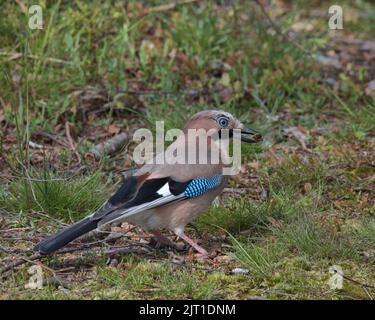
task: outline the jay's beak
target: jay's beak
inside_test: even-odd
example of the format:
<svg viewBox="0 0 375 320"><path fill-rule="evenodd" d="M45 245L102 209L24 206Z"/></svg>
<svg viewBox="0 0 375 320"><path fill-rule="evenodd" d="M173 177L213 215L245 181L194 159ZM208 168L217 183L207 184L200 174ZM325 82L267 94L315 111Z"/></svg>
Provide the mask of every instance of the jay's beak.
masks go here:
<svg viewBox="0 0 375 320"><path fill-rule="evenodd" d="M262 141L262 137L261 134L256 131L252 129L242 129L241 132L241 141L243 142L252 143L256 143Z"/></svg>

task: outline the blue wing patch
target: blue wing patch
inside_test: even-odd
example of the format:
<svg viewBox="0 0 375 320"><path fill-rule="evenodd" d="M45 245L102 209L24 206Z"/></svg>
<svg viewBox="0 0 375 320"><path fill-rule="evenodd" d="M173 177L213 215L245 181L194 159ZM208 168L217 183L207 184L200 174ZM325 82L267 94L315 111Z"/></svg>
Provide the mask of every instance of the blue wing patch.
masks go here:
<svg viewBox="0 0 375 320"><path fill-rule="evenodd" d="M221 175L217 175L209 178L198 178L194 179L190 182L186 188L184 193L187 198L192 198L197 197L219 186L221 182Z"/></svg>

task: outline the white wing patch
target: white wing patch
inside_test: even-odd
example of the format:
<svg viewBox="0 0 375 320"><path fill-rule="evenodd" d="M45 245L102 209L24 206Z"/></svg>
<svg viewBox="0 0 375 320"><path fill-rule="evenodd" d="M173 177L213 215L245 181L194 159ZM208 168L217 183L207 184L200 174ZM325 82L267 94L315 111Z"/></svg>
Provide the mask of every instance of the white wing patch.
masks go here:
<svg viewBox="0 0 375 320"><path fill-rule="evenodd" d="M134 215L145 211L151 209L164 205L168 204L172 202L179 201L185 199L185 194L181 194L177 196L172 195L166 196L164 196L153 201L146 203L130 208L118 213L116 217L115 217L111 220L101 223L99 220L99 226L103 226L109 224L109 223L120 222L124 221L129 217Z"/></svg>
<svg viewBox="0 0 375 320"><path fill-rule="evenodd" d="M156 192L158 193L158 194L164 197L171 195L171 192L170 191L168 182Z"/></svg>

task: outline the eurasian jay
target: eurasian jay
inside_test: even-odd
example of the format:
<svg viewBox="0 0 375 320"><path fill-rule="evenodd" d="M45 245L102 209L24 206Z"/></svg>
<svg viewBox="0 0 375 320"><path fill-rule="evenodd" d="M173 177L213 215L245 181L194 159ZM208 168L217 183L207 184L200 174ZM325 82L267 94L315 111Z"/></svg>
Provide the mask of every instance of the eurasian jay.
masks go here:
<svg viewBox="0 0 375 320"><path fill-rule="evenodd" d="M159 230L166 229L173 231L176 235L203 255L207 255L207 251L184 233L185 226L200 214L206 210L210 204L222 191L229 177L223 174L223 169L226 165L224 159L229 157L228 152L221 147L222 132L226 129L230 137L235 138L234 129L238 129L241 141L252 143L260 141L262 137L255 130L245 129L242 123L228 112L212 110L198 112L187 123L181 134L163 153L163 157L170 157L175 154L179 147L185 150L182 161L178 159L173 163L166 161L162 163L153 160L146 163L125 180L121 186L98 210L81 220L36 245L33 249L45 255L50 254L77 238L95 229L114 222L127 222L137 225L154 234L159 242L169 245L174 245L172 241L162 235ZM189 129L203 129L198 132L210 132L207 136L207 148L208 158L206 163L186 161L192 145L195 149L198 145L199 136L188 140ZM211 161L210 155L215 150L220 152L220 161Z"/></svg>

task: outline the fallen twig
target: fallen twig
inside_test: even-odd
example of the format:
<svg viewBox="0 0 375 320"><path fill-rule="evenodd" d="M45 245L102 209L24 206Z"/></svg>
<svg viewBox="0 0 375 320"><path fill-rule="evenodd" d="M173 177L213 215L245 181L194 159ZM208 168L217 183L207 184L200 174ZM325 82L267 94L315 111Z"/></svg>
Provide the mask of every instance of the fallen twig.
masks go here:
<svg viewBox="0 0 375 320"><path fill-rule="evenodd" d="M15 250L11 250L7 248L0 246L0 251L1 251L8 254L12 254L14 251Z"/></svg>
<svg viewBox="0 0 375 320"><path fill-rule="evenodd" d="M146 9L144 14L147 14L161 12L165 12L170 11L176 9L177 6L182 5L189 4L197 2L199 2L199 0L182 0L184 1L180 1L172 2L167 4L159 5L159 6L147 9Z"/></svg>
<svg viewBox="0 0 375 320"><path fill-rule="evenodd" d="M26 14L27 12L27 8L25 4L20 0L15 0L15 1L18 5L19 6L21 11L22 11L22 13Z"/></svg>
<svg viewBox="0 0 375 320"><path fill-rule="evenodd" d="M9 271L30 261L35 261L39 260L44 257L43 256L39 254L35 254L30 257L26 258L21 258L11 263L0 269L0 275L1 275Z"/></svg>
<svg viewBox="0 0 375 320"><path fill-rule="evenodd" d="M224 188L223 191L223 193L231 193L242 194L246 194L251 191L255 191L254 190L253 188Z"/></svg>
<svg viewBox="0 0 375 320"><path fill-rule="evenodd" d="M140 243L137 244L124 247L118 247L112 248L104 252L104 254L109 255L107 256L113 257L118 255L129 254L129 253L148 254L150 253L152 249L150 246ZM132 249L134 246L139 248L136 250Z"/></svg>
<svg viewBox="0 0 375 320"><path fill-rule="evenodd" d="M45 219L46 220L52 220L52 221L57 223L64 227L68 225L68 224L65 223L47 214L43 212L35 211L31 212Z"/></svg>
<svg viewBox="0 0 375 320"><path fill-rule="evenodd" d="M171 261L171 263L172 265L180 267L193 269L202 270L209 272L214 272L219 270L212 268L203 266L199 266L190 264L182 263Z"/></svg>
<svg viewBox="0 0 375 320"><path fill-rule="evenodd" d="M18 228L4 229L0 230L0 232L9 232L22 231L29 230L32 228L28 227L22 227Z"/></svg>
<svg viewBox="0 0 375 320"><path fill-rule="evenodd" d="M69 179L67 178L55 178L45 179L31 178L29 179L23 176L17 175L0 175L0 178L5 179L11 180L18 179L22 179L31 181L36 182L43 182L60 181L66 181Z"/></svg>
<svg viewBox="0 0 375 320"><path fill-rule="evenodd" d="M35 132L34 131L33 136L39 136L44 137L56 142L57 143L67 148L70 147L63 141L61 141L56 137L51 134L47 133L48 132L38 131L40 132Z"/></svg>
<svg viewBox="0 0 375 320"><path fill-rule="evenodd" d="M44 57L42 58L38 56L30 54L28 54L27 57L31 59L38 60L43 59L43 61L52 63L61 64L69 64L70 62L55 58L48 57ZM23 53L15 52L0 52L0 56L9 56L9 59L7 60L16 60L22 57L23 55Z"/></svg>
<svg viewBox="0 0 375 320"><path fill-rule="evenodd" d="M375 286L370 285L362 283L349 277L344 275L344 274L341 273L336 270L335 269L335 273L339 274L340 275L345 279L353 283L354 283L363 288L363 287L368 288L375 289Z"/></svg>
<svg viewBox="0 0 375 320"><path fill-rule="evenodd" d="M66 122L65 123L65 128L66 134L70 148L70 150L76 155L79 165L81 162L81 158L79 154L76 149L76 146L71 136L70 130L70 126L68 121Z"/></svg>
<svg viewBox="0 0 375 320"><path fill-rule="evenodd" d="M44 146L31 141L29 141L29 147L33 149L45 149L46 147Z"/></svg>
<svg viewBox="0 0 375 320"><path fill-rule="evenodd" d="M144 250L138 250L140 249L135 250L130 248L139 247L143 247L148 249L152 249L151 247L145 244L139 243L135 243L133 244L121 247L113 247L108 250L104 251L104 255L112 256L121 254L136 253L140 254L149 253ZM22 257L0 269L0 275L5 278L4 274L26 263L33 261L38 261L47 256L39 254L35 254L26 258ZM98 244L104 242L100 241L101 242L96 242L89 244L85 244L81 246L77 247L63 249L58 251L53 254L60 255L68 253L71 253L84 250L89 250ZM99 249L101 248L93 248L95 249Z"/></svg>
<svg viewBox="0 0 375 320"><path fill-rule="evenodd" d="M97 145L90 150L88 154L92 154L96 160L99 160L103 154L113 155L111 154L113 154L122 148L128 140L128 136L129 137L127 133L122 133L115 136L103 143Z"/></svg>
<svg viewBox="0 0 375 320"><path fill-rule="evenodd" d="M65 123L65 128L66 134L70 148L73 151L77 150L76 149L75 145L70 133L70 126L68 121L66 122Z"/></svg>

